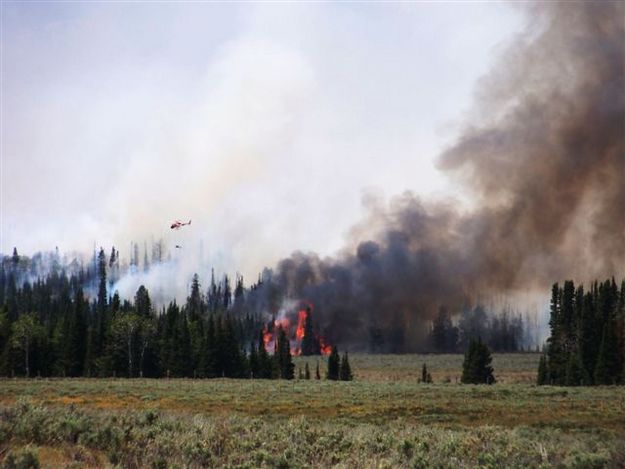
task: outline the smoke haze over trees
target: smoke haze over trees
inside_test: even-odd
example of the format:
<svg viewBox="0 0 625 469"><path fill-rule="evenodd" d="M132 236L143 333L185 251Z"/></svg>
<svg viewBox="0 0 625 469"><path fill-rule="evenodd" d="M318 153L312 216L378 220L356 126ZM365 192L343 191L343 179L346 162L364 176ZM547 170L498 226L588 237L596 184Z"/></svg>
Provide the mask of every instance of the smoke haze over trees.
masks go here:
<svg viewBox="0 0 625 469"><path fill-rule="evenodd" d="M625 99L622 83L625 61L624 24L625 6L620 2L584 2L574 6L555 2L530 5L531 25L509 48L495 70L483 79L476 110L462 135L440 158L440 167L461 180L477 198L477 206L461 214L452 203L429 204L408 192L392 200L388 207L370 200L370 216L354 229L354 238L361 239L335 258L322 258L315 254L298 252L279 262L266 288L281 291L289 298L306 298L316 306L317 318L338 334L335 340L347 343L366 332L380 335L399 350L405 350L404 344L422 342L424 332L442 304L454 312L475 304L478 296L532 290L565 277L584 279L614 275L620 278L625 267L625 132Z"/></svg>
<svg viewBox="0 0 625 469"><path fill-rule="evenodd" d="M619 2L588 2L569 4L553 2L529 5L530 25L509 47L494 70L482 79L474 108L461 135L440 157L440 167L467 189L474 198L469 209L452 201L431 203L408 191L385 204L371 197L367 200L369 215L352 230L352 243L335 257L322 257L313 253L297 252L263 273L257 284L233 300L229 280L210 283L207 304L243 313L281 316L288 301L310 301L314 306L315 326L332 344L391 352L422 350L431 342L440 350L462 349L468 343L461 330L475 329L469 316L479 316L480 298L539 290L557 280L573 277L579 282L625 274L625 185L622 180L625 166L625 100L622 84L625 63L624 24L625 6ZM153 249L151 263L145 243L133 243L129 270L120 265L119 252L109 257L108 277L118 283L106 286L109 294L130 279L159 272L166 255L163 249ZM100 316L106 300L94 256L94 269L76 282L96 298ZM513 340L522 345L515 313L508 314L505 328L490 318L487 326L513 338L500 341L502 350ZM163 278L153 275L154 285L145 285L164 305L172 297ZM88 353L100 353L104 337L89 333ZM22 288L19 280L6 278L9 291ZM449 312L449 318L436 316L442 306ZM483 338L494 350L498 339ZM80 277L80 267L75 263L71 272ZM121 331L138 326L127 323ZM31 282L42 274L35 270Z"/></svg>

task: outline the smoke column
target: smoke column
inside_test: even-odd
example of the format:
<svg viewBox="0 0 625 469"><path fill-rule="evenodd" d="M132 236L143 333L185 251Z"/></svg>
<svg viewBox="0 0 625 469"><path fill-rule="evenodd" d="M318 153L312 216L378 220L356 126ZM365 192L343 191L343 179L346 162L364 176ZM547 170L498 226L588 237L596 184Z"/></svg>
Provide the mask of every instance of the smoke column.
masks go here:
<svg viewBox="0 0 625 469"><path fill-rule="evenodd" d="M370 216L353 229L354 244L337 257L322 259L314 254L296 253L280 262L267 283L293 298L305 298L315 303L316 313L332 341L362 343L370 327L383 328L400 351L406 343L415 343L424 337L427 323L442 303L453 309L474 302L477 296L547 289L552 282L572 277L579 282L625 273L625 57L624 4L616 2L543 2L529 6L530 27L513 42L494 70L480 82L475 108L456 142L441 155L439 165L468 190L476 201L470 210L461 212L453 202L433 204L424 202L408 192L386 204L369 199Z"/></svg>

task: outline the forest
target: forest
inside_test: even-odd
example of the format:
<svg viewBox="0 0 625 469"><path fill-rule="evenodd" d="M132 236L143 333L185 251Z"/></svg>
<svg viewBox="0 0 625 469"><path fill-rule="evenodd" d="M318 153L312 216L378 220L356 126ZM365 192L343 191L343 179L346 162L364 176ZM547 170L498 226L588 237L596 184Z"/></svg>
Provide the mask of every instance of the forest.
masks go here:
<svg viewBox="0 0 625 469"><path fill-rule="evenodd" d="M311 304L302 299L286 313L279 313L278 300L285 295L267 273L248 288L238 274L233 285L227 274L217 281L213 272L206 292L202 288L198 274L193 276L186 301L179 305L174 299L160 307L154 303L147 288L140 285L133 298L123 298L113 289L114 281L139 269L139 249L135 242L129 265L120 264L120 253L113 247L108 257L102 248L86 266L74 259L69 263L62 261L58 253L39 253L32 257L20 256L15 248L12 256L3 256L0 268L0 376L133 377L157 377L294 379L296 372L291 356L327 355L346 345L329 340L333 330L319 320ZM601 282L594 281L587 291L572 281L552 285L550 312L550 336L542 347L543 353L539 365L537 383L564 385L616 384L624 382L625 330L625 282L619 287L613 278ZM505 310L500 314L489 313L481 304L454 315L443 305L430 323L422 349L426 353L464 353L472 339L480 339L493 352L522 352L527 330L522 317ZM387 351L383 344L395 340L403 341L402 322L389 330L370 328L365 351L372 353ZM151 263L164 263L161 242L152 247ZM321 373L316 359L315 377L323 374L338 378L338 370ZM310 377L312 373L308 364L298 375ZM150 269L146 248L142 269ZM345 352L341 361L349 363Z"/></svg>
<svg viewBox="0 0 625 469"><path fill-rule="evenodd" d="M292 378L295 373L291 360L292 355L329 355L333 345L346 350L348 345L326 338L334 336L332 328L318 320L317 312L303 299L285 315L279 318L279 306L285 295L267 272L248 288L238 274L233 284L226 274L218 281L212 273L207 290L203 290L198 275L193 276L186 301L180 305L173 299L163 306L156 305L144 285L138 288L133 298L123 298L113 289L116 281L125 275L166 262L161 242L154 244L150 257L146 247L141 267L138 244L134 242L129 265L121 261L119 251L113 248L108 256L101 248L86 265L73 258L69 263L56 252L39 253L31 257L19 255L15 248L12 256L3 256L0 268L0 376L183 377ZM477 305L456 315L456 324L444 305L429 326L425 340L420 346L423 352L444 353L463 352L471 338L481 338L494 352L514 352L522 349L526 332L522 317L505 311L501 314L488 313L483 306ZM371 327L362 347L369 352L380 353L388 350L385 344L403 340L402 323L388 330Z"/></svg>
<svg viewBox="0 0 625 469"><path fill-rule="evenodd" d="M562 287L557 283L553 284L550 307L550 334L545 352L540 359L537 384L568 385L596 385L623 384L625 380L623 365L625 357L625 280L621 283L620 290L614 279L609 279L602 282L594 282L586 292L581 284L576 287L573 281L566 281Z"/></svg>

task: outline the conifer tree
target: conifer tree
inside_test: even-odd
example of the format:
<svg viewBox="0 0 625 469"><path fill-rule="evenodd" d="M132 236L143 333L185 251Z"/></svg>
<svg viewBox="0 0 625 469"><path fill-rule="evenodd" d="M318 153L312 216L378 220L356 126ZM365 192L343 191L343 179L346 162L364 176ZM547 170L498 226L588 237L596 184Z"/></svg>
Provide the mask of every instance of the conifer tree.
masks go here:
<svg viewBox="0 0 625 469"><path fill-rule="evenodd" d="M139 317L144 318L148 318L152 316L152 307L150 298L148 290L142 284L138 289L135 295L134 304L135 310Z"/></svg>
<svg viewBox="0 0 625 469"><path fill-rule="evenodd" d="M594 373L594 382L598 385L602 385L611 384L607 361L608 361L607 354L608 356L608 345L607 347L608 340L606 340L607 334L606 328L604 327L600 346Z"/></svg>
<svg viewBox="0 0 625 469"><path fill-rule="evenodd" d="M552 291L550 309L550 319L549 323L551 331L551 334L548 340L547 351L547 359L550 384L564 385L567 359L564 347L563 340L562 314L561 299L562 293L557 282L552 287Z"/></svg>
<svg viewBox="0 0 625 469"><path fill-rule="evenodd" d="M496 382L493 374L493 368L490 366L492 359L490 352L487 346L478 338L477 340L472 339L465 354L463 365L463 371L461 381L466 384L492 384Z"/></svg>
<svg viewBox="0 0 625 469"><path fill-rule="evenodd" d="M331 353L328 359L328 366L326 378L329 380L338 380L340 371L340 359L337 347L333 345Z"/></svg>
<svg viewBox="0 0 625 469"><path fill-rule="evenodd" d="M304 329L301 347L302 356L320 355L321 353L320 345L319 341L314 332L312 315L312 311L310 307L306 308L304 323Z"/></svg>
<svg viewBox="0 0 625 469"><path fill-rule="evenodd" d="M340 380L345 381L351 381L353 378L353 376L349 362L347 352L345 352L341 360L340 367L339 376Z"/></svg>
<svg viewBox="0 0 625 469"><path fill-rule="evenodd" d="M458 329L452 323L448 310L444 306L440 306L437 317L433 322L430 338L435 351L443 353L450 353L455 352L458 340Z"/></svg>
<svg viewBox="0 0 625 469"><path fill-rule="evenodd" d="M193 275L190 295L187 299L186 306L190 321L196 321L200 320L203 315L204 306L204 302L202 296L200 284L197 273Z"/></svg>
<svg viewBox="0 0 625 469"><path fill-rule="evenodd" d="M279 372L279 377L282 379L294 379L294 365L292 362L290 348L290 343L283 328L279 326L278 332L276 356L275 358Z"/></svg>
<svg viewBox="0 0 625 469"><path fill-rule="evenodd" d="M101 248L98 255L98 268L99 284L97 302L98 307L98 311L101 315L105 309L107 305L107 299L106 276L106 256L104 250Z"/></svg>

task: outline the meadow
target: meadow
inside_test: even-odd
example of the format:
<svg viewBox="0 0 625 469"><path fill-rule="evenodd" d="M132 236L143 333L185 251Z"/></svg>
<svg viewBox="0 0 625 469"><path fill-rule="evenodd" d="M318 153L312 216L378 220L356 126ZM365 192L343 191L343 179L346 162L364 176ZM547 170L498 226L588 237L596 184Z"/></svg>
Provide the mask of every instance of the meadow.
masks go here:
<svg viewBox="0 0 625 469"><path fill-rule="evenodd" d="M43 467L367 467L623 467L625 463L625 387L566 388L534 385L538 354L494 354L493 363L498 383L491 386L458 385L462 359L461 355L354 355L349 358L356 376L353 382L332 382L324 380L264 381L257 380L39 379L8 379L0 381L0 459L6 467L26 467L35 462ZM422 385L419 381L422 363L426 363L435 383ZM313 371L317 360L298 357L295 365L302 368L306 360Z"/></svg>

